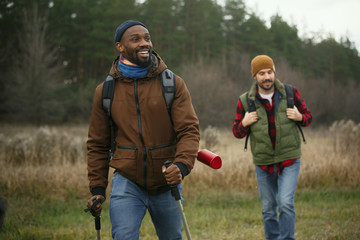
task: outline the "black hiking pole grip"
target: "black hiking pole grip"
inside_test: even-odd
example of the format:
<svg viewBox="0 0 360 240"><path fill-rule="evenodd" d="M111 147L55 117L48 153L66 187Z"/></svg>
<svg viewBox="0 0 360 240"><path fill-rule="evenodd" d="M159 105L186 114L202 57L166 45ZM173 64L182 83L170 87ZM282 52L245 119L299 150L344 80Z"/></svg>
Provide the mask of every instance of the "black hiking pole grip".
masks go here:
<svg viewBox="0 0 360 240"><path fill-rule="evenodd" d="M101 222L101 218L102 217L98 216L93 217L95 218L95 228L97 231L97 240L100 240L100 236Z"/></svg>
<svg viewBox="0 0 360 240"><path fill-rule="evenodd" d="M181 199L179 190L178 189L177 185L170 185L171 192L175 199L177 201ZM171 166L172 163L170 161L166 161L164 164L167 169L170 165Z"/></svg>
<svg viewBox="0 0 360 240"><path fill-rule="evenodd" d="M100 230L101 228L101 220L100 222L101 218L100 216L95 216L95 228L96 230Z"/></svg>
<svg viewBox="0 0 360 240"><path fill-rule="evenodd" d="M101 217L99 216L94 216L94 211L93 213L92 211L92 213L94 217L95 223L95 228L97 232L97 240L100 240L100 236L101 222ZM93 202L93 204L91 208L92 210L93 212L94 210L94 209L98 203L101 203L100 199L95 199Z"/></svg>

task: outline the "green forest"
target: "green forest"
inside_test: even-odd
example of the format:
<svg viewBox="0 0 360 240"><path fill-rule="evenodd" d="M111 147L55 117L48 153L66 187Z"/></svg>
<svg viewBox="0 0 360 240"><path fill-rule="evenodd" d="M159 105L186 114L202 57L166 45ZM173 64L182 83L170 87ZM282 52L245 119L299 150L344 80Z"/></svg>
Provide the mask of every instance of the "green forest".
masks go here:
<svg viewBox="0 0 360 240"><path fill-rule="evenodd" d="M288 24L280 15L272 15L270 27L265 24L265 20L249 9L242 0L227 0L223 7L214 0L114 0L0 0L0 122L9 123L42 125L46 124L87 123L91 109L93 94L96 86L104 80L113 60L118 54L114 46L114 35L116 27L124 21L129 19L138 20L146 24L151 35L154 50L163 58L168 67L185 80L191 93L194 106L203 129L209 125L231 127L235 116L236 104L239 95L248 90L253 80L250 73L250 60L258 54L267 54L273 58L276 66L276 75L281 81L289 83L297 87L311 110L315 124L325 125L341 119L350 119L360 122L360 108L353 107L360 91L360 58L359 53L351 39L345 38L338 41L329 34L319 40L311 38L304 39L299 37L297 26Z"/></svg>

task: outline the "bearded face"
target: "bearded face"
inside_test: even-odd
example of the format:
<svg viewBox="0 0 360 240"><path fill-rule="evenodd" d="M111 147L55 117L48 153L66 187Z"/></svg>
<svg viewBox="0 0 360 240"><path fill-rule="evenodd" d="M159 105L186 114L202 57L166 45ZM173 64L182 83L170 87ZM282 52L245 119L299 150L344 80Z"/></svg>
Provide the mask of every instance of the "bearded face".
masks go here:
<svg viewBox="0 0 360 240"><path fill-rule="evenodd" d="M272 70L274 69L262 69L264 70L260 70L255 76L256 81L257 80L258 85L260 89L260 91L263 90L262 92L267 93L272 92L274 88L275 74L276 73Z"/></svg>
<svg viewBox="0 0 360 240"><path fill-rule="evenodd" d="M152 44L149 32L146 28L140 25L134 25L126 30L123 35L120 42L117 43L116 46L123 56L131 62L140 66L145 67L149 65L151 61L150 57L152 52Z"/></svg>

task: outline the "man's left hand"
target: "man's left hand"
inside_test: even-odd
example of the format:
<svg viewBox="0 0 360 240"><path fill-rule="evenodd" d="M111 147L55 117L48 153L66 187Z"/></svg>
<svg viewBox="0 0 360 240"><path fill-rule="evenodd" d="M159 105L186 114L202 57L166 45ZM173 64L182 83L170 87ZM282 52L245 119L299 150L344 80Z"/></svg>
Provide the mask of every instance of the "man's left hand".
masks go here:
<svg viewBox="0 0 360 240"><path fill-rule="evenodd" d="M288 118L295 121L300 121L298 122L302 121L303 117L303 116L298 110L296 106L293 107L295 108L288 108L286 109L286 113Z"/></svg>
<svg viewBox="0 0 360 240"><path fill-rule="evenodd" d="M181 183L182 181L182 175L180 170L175 164L171 164L167 169L165 166L162 166L162 171L164 175L168 185L176 185Z"/></svg>

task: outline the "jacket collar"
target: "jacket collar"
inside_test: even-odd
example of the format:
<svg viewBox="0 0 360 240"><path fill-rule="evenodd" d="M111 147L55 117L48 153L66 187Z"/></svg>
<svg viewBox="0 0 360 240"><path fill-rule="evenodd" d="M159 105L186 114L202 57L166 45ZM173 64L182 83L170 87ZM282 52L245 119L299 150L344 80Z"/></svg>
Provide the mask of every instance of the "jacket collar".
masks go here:
<svg viewBox="0 0 360 240"><path fill-rule="evenodd" d="M154 51L152 53L152 59L151 66L147 75L140 79L147 79L152 78L158 76L161 72L167 68L166 64L164 62L158 54ZM133 79L123 76L120 71L118 62L120 56L118 56L113 62L110 70L109 73L111 75L116 79L120 79L126 81L132 81Z"/></svg>
<svg viewBox="0 0 360 240"><path fill-rule="evenodd" d="M279 91L280 93L280 95L285 96L285 88L284 86L279 79L275 79L274 83L275 89L275 98L276 96L276 91ZM255 98L257 93L258 85L256 81L252 84L252 85L249 91L249 95L248 96L251 100L255 101Z"/></svg>

